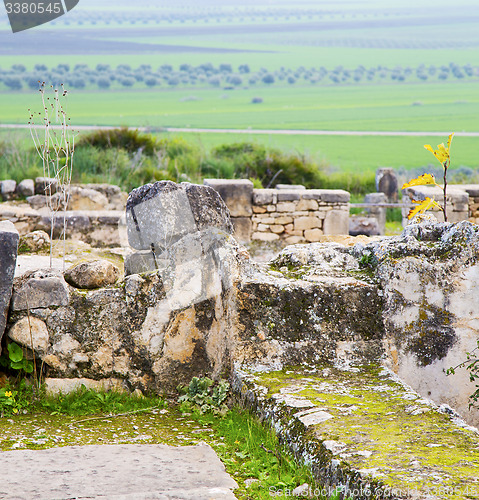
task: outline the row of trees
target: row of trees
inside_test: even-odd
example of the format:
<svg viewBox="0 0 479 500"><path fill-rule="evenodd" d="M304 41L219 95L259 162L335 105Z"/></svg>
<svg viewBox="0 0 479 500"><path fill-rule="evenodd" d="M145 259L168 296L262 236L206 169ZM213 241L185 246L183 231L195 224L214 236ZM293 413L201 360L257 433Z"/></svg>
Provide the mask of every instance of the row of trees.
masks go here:
<svg viewBox="0 0 479 500"><path fill-rule="evenodd" d="M470 65L458 65L454 63L439 66L422 64L414 68L398 66L391 68L380 66L366 68L362 64L351 70L340 65L328 71L324 66L316 67L281 68L273 71L263 68L253 72L247 63L234 68L231 64L226 63L215 66L211 62L195 66L184 63L175 68L167 63L156 68L146 63L134 68L127 64L123 64L113 67L107 64L98 64L93 69L84 63L73 66L59 63L56 67L50 68L43 64L36 64L32 71L20 64L16 64L7 69L0 68L0 83L12 90L21 90L26 87L34 89L39 88L39 82L45 81L56 86L62 83L71 88L81 89L96 86L101 89L107 89L113 86L126 88L140 85L149 87L164 86L195 86L231 89L241 86L248 86L280 84L284 85L305 84L327 84L356 83L391 80L396 82L415 81L475 78L479 77L479 67Z"/></svg>

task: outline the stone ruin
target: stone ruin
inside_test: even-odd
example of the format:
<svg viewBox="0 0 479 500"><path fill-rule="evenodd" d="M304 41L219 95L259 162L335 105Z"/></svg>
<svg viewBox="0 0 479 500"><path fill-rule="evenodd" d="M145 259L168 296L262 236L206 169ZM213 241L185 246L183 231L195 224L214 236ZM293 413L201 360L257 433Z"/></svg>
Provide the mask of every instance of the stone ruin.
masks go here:
<svg viewBox="0 0 479 500"><path fill-rule="evenodd" d="M360 388L364 395L400 381L406 400L414 389L425 399L444 406L455 417L454 407L470 424L478 425L479 413L468 409L468 396L475 390L465 371L447 378L443 370L462 361L475 346L479 335L479 304L476 290L479 273L479 229L469 222L410 225L400 236L347 246L336 243L316 243L288 246L268 264L255 263L233 237L228 207L212 187L165 181L136 188L128 197L126 219L128 240L134 251L126 258L124 278L117 267L103 261L78 264L64 273L52 270L35 270L11 281L18 236L11 224L4 223L0 231L3 310L10 301L6 330L7 339L17 342L44 363L47 388L68 390L77 386L123 388L129 390L168 392L195 376L230 377L239 395L282 428L303 456L311 451L285 420L285 408L290 408L289 422L299 418L306 427L333 418L328 412L316 410L286 388L271 401L265 399L267 380L257 374L278 370L272 381L298 366L308 370L302 375L306 381L318 373L353 373L357 383L364 378L364 366L384 371L375 383L370 377ZM340 481L360 475L334 464L334 446L324 444L330 454L319 473ZM405 406L405 412L431 412L433 407ZM329 387L331 380L313 387ZM299 414L297 408L309 408ZM7 295L13 287L12 299Z"/></svg>

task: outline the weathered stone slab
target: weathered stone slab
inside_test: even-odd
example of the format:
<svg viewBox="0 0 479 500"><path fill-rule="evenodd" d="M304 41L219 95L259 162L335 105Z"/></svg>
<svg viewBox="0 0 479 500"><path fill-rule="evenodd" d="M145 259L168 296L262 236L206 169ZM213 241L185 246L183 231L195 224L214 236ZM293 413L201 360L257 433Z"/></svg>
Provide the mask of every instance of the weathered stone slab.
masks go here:
<svg viewBox="0 0 479 500"><path fill-rule="evenodd" d="M0 221L0 340L5 330L7 314L11 296L16 263L19 235L12 222L8 221Z"/></svg>
<svg viewBox="0 0 479 500"><path fill-rule="evenodd" d="M232 217L232 221L234 229L234 233L233 235L236 240L241 243L247 243L251 241L252 227L252 222L250 217Z"/></svg>
<svg viewBox="0 0 479 500"><path fill-rule="evenodd" d="M231 217L248 217L252 215L253 183L246 179L204 179L204 185L211 187L218 192L228 208L230 212Z"/></svg>
<svg viewBox="0 0 479 500"><path fill-rule="evenodd" d="M236 498L232 491L238 484L226 473L223 465L212 448L204 443L195 446L175 447L154 444L142 445L130 445L60 447L46 450L18 450L2 453L0 457L0 466L9 479L0 485L0 497L5 498L14 498L18 500L73 498L82 499L93 498L176 500L232 500ZM28 463L28 474L24 473Z"/></svg>
<svg viewBox="0 0 479 500"><path fill-rule="evenodd" d="M227 207L219 195L213 188L186 183L176 184L170 181L161 181L154 184L148 184L132 191L129 196L127 204L127 216L128 238L130 245L134 248L140 250L150 250L152 246L165 248L185 235L209 228L217 228L229 234L234 233Z"/></svg>
<svg viewBox="0 0 479 500"><path fill-rule="evenodd" d="M308 460L317 484L309 487L310 497L316 497L314 488L328 499L340 486L345 498L370 499L432 499L453 500L461 498L479 498L475 465L479 458L479 437L475 429L470 428L448 407L439 407L424 399L406 385L401 383L394 374L375 365L364 367L353 367L339 361L335 365L316 369L291 368L285 371L255 372L238 367L233 385L245 405L252 408L272 424L276 431L296 455ZM281 494L280 488L269 491ZM432 470L435 478L429 483Z"/></svg>
<svg viewBox="0 0 479 500"><path fill-rule="evenodd" d="M278 190L304 190L306 189L305 186L297 184L278 184L274 187Z"/></svg>
<svg viewBox="0 0 479 500"><path fill-rule="evenodd" d="M253 189L253 205L267 205L276 204L277 200L276 196L277 192L275 189Z"/></svg>
<svg viewBox="0 0 479 500"><path fill-rule="evenodd" d="M323 230L325 235L332 234L349 234L349 212L344 210L338 210L334 209L327 212L326 217L323 224Z"/></svg>
<svg viewBox="0 0 479 500"><path fill-rule="evenodd" d="M287 201L293 201L298 200L300 199L302 190L298 189L282 189L277 191L277 198L278 202Z"/></svg>
<svg viewBox="0 0 479 500"><path fill-rule="evenodd" d="M14 283L11 309L14 311L28 310L39 308L46 308L52 306L63 306L69 304L69 294L67 285L60 273L57 271L47 269L45 270L38 270L26 273L21 277L15 279Z"/></svg>

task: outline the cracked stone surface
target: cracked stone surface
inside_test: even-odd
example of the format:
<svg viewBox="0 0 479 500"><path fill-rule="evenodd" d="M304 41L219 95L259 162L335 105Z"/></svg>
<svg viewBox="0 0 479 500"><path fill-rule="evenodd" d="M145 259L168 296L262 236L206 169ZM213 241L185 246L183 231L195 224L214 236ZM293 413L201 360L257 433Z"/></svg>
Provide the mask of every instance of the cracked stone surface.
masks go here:
<svg viewBox="0 0 479 500"><path fill-rule="evenodd" d="M175 447L163 445L129 445L60 447L46 450L19 450L0 453L0 468L8 479L0 484L0 497L20 500L49 499L104 499L111 498L126 500L141 499L174 500L228 500L236 498L232 492L237 486L236 482L226 473L223 465L212 448L208 444L201 443L195 446L183 447Z"/></svg>

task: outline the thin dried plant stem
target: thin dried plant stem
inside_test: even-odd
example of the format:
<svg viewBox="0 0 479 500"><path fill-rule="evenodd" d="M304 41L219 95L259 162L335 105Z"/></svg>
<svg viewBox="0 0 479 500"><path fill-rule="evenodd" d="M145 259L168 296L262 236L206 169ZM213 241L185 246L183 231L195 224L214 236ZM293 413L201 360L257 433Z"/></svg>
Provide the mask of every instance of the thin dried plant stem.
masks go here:
<svg viewBox="0 0 479 500"><path fill-rule="evenodd" d="M53 240L55 225L55 215L58 210L63 209L63 226L60 238L63 242L63 267L65 267L66 243L66 230L67 222L66 215L69 199L69 191L72 175L72 166L75 144L75 134L70 127L66 111L62 102L67 97L67 92L61 84L61 90L50 85L52 95L48 97L45 82L39 82L42 106L42 112L30 113L30 131L36 150L42 161L44 177L55 180L57 196L53 197L52 181L45 188L45 193L50 214L50 268L53 263ZM34 121L40 117L42 122L43 138L40 137ZM52 126L52 122L59 125L58 131Z"/></svg>

